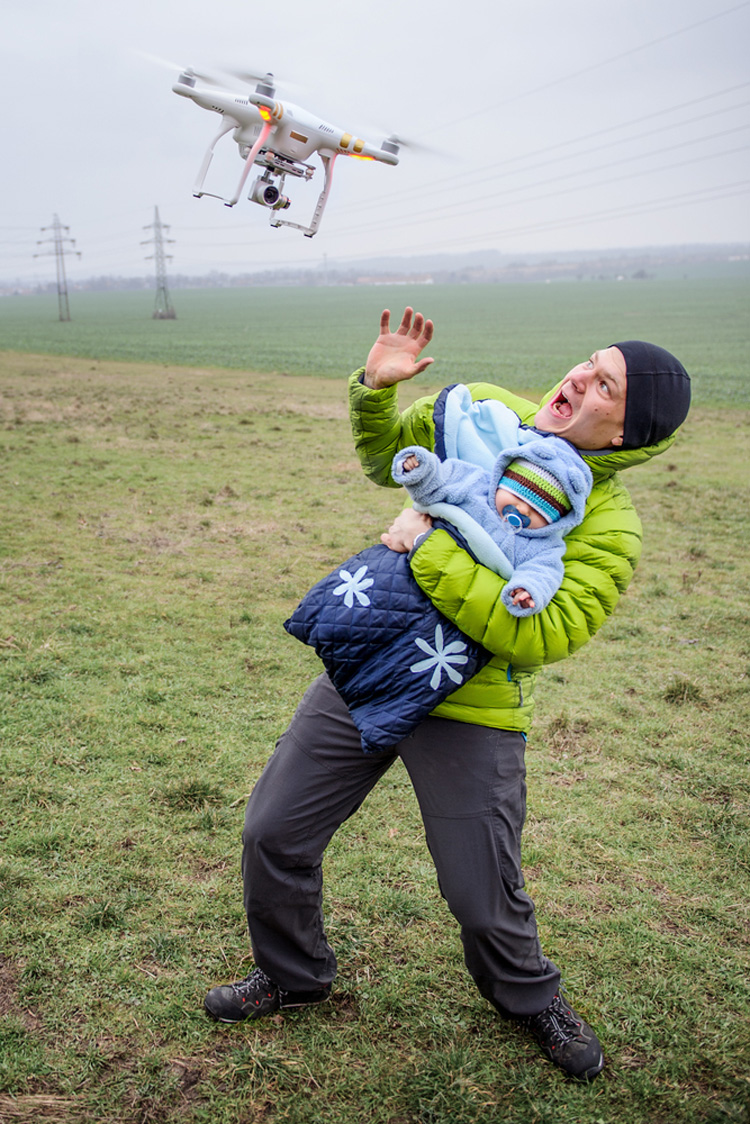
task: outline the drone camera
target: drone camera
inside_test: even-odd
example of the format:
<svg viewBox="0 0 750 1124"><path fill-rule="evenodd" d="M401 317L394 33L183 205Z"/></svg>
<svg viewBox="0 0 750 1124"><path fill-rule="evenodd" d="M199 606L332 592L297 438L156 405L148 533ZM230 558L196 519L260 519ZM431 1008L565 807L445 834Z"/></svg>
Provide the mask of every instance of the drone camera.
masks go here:
<svg viewBox="0 0 750 1124"><path fill-rule="evenodd" d="M249 199L255 202L274 210L285 209L290 206L290 200L287 196L283 196L276 185L262 178L258 178L253 185L249 194Z"/></svg>

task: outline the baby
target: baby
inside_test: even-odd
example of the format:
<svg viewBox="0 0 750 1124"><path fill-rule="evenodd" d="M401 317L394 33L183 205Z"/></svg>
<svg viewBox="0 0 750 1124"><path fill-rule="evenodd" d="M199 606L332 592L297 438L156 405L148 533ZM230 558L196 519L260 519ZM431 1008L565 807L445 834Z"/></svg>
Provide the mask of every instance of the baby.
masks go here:
<svg viewBox="0 0 750 1124"><path fill-rule="evenodd" d="M500 453L491 472L456 458L441 460L427 449L413 445L401 450L393 460L392 478L408 490L416 509L455 525L479 561L509 580L501 596L508 611L520 616L541 611L553 597L563 578L564 535L581 521L592 482L590 470L573 446L558 437L542 436Z"/></svg>

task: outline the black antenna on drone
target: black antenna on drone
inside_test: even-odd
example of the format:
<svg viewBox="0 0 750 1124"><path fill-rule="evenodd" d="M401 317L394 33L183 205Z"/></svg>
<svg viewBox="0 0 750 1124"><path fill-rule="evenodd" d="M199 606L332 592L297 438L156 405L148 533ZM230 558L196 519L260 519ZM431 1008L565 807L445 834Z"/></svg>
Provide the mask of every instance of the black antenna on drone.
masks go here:
<svg viewBox="0 0 750 1124"><path fill-rule="evenodd" d="M174 243L174 239L164 238L163 231L169 230L169 225L161 222L157 205L154 209L154 223L146 225L143 229L153 229L154 235L152 239L141 241L141 245L154 244L154 253L147 256L146 260L155 259L156 281L156 297L155 306L152 318L176 320L176 313L170 301L167 283L166 268L166 260L171 260L173 255L165 254L164 243Z"/></svg>
<svg viewBox="0 0 750 1124"><path fill-rule="evenodd" d="M34 254L34 258L54 253L56 260L57 285L59 317L60 322L67 322L71 319L70 315L65 266L65 243L68 242L75 247L75 241L66 235L70 228L61 224L58 215L54 213L52 227L41 227L42 233L51 229L53 237L37 241L37 245L50 242L54 245L52 250ZM74 253L80 258L81 252L68 250Z"/></svg>

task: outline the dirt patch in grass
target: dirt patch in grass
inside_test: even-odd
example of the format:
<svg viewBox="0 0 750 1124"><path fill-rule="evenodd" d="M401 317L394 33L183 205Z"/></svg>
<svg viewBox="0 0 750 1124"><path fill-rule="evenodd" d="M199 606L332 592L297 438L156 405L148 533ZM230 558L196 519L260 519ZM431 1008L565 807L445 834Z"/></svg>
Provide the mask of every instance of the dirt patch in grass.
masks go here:
<svg viewBox="0 0 750 1124"><path fill-rule="evenodd" d="M19 1001L18 995L20 971L9 959L0 956L0 1017L4 1018L10 1015L14 1015L19 1019L26 1030L32 1032L38 1030L41 1025L41 1019L32 1009L23 1007ZM0 1113L0 1122L3 1117Z"/></svg>
<svg viewBox="0 0 750 1124"><path fill-rule="evenodd" d="M19 1124L35 1124L41 1120L49 1124L86 1124L97 1119L94 1115L82 1110L77 1103L69 1098L46 1094L31 1094L14 1097L0 1095L0 1123L7 1124L11 1122Z"/></svg>
<svg viewBox="0 0 750 1124"><path fill-rule="evenodd" d="M5 1016L16 1011L17 983L17 969L5 958L0 957L0 1016Z"/></svg>

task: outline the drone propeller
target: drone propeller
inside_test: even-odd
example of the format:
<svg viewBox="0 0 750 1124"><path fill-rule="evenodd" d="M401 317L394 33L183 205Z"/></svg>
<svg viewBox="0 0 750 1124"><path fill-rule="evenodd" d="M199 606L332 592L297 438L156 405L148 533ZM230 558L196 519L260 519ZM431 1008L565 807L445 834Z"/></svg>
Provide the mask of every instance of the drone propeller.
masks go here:
<svg viewBox="0 0 750 1124"><path fill-rule="evenodd" d="M214 72L202 71L198 70L193 67L181 68L194 77L200 80L222 88L231 89L231 81L229 76Z"/></svg>
<svg viewBox="0 0 750 1124"><path fill-rule="evenodd" d="M187 74L191 77L221 88L231 88L231 76L227 73L202 71L190 66L185 66L146 52L139 51L135 52L146 60L169 70Z"/></svg>
<svg viewBox="0 0 750 1124"><path fill-rule="evenodd" d="M261 84L265 86L269 86L275 90L275 81L273 73L269 71L264 73L244 70L236 70L232 69L229 73L235 78L249 84Z"/></svg>
<svg viewBox="0 0 750 1124"><path fill-rule="evenodd" d="M255 85L256 91L270 97L274 97L278 88L284 93L293 97L306 95L307 91L301 84L295 84L283 79L278 81L272 72L264 72L232 69L229 73L234 77L248 84ZM269 87L271 92L266 92Z"/></svg>
<svg viewBox="0 0 750 1124"><path fill-rule="evenodd" d="M434 148L413 140L398 135L392 134L386 138L382 147L389 145L394 145L397 149L404 148L417 154L445 155Z"/></svg>

